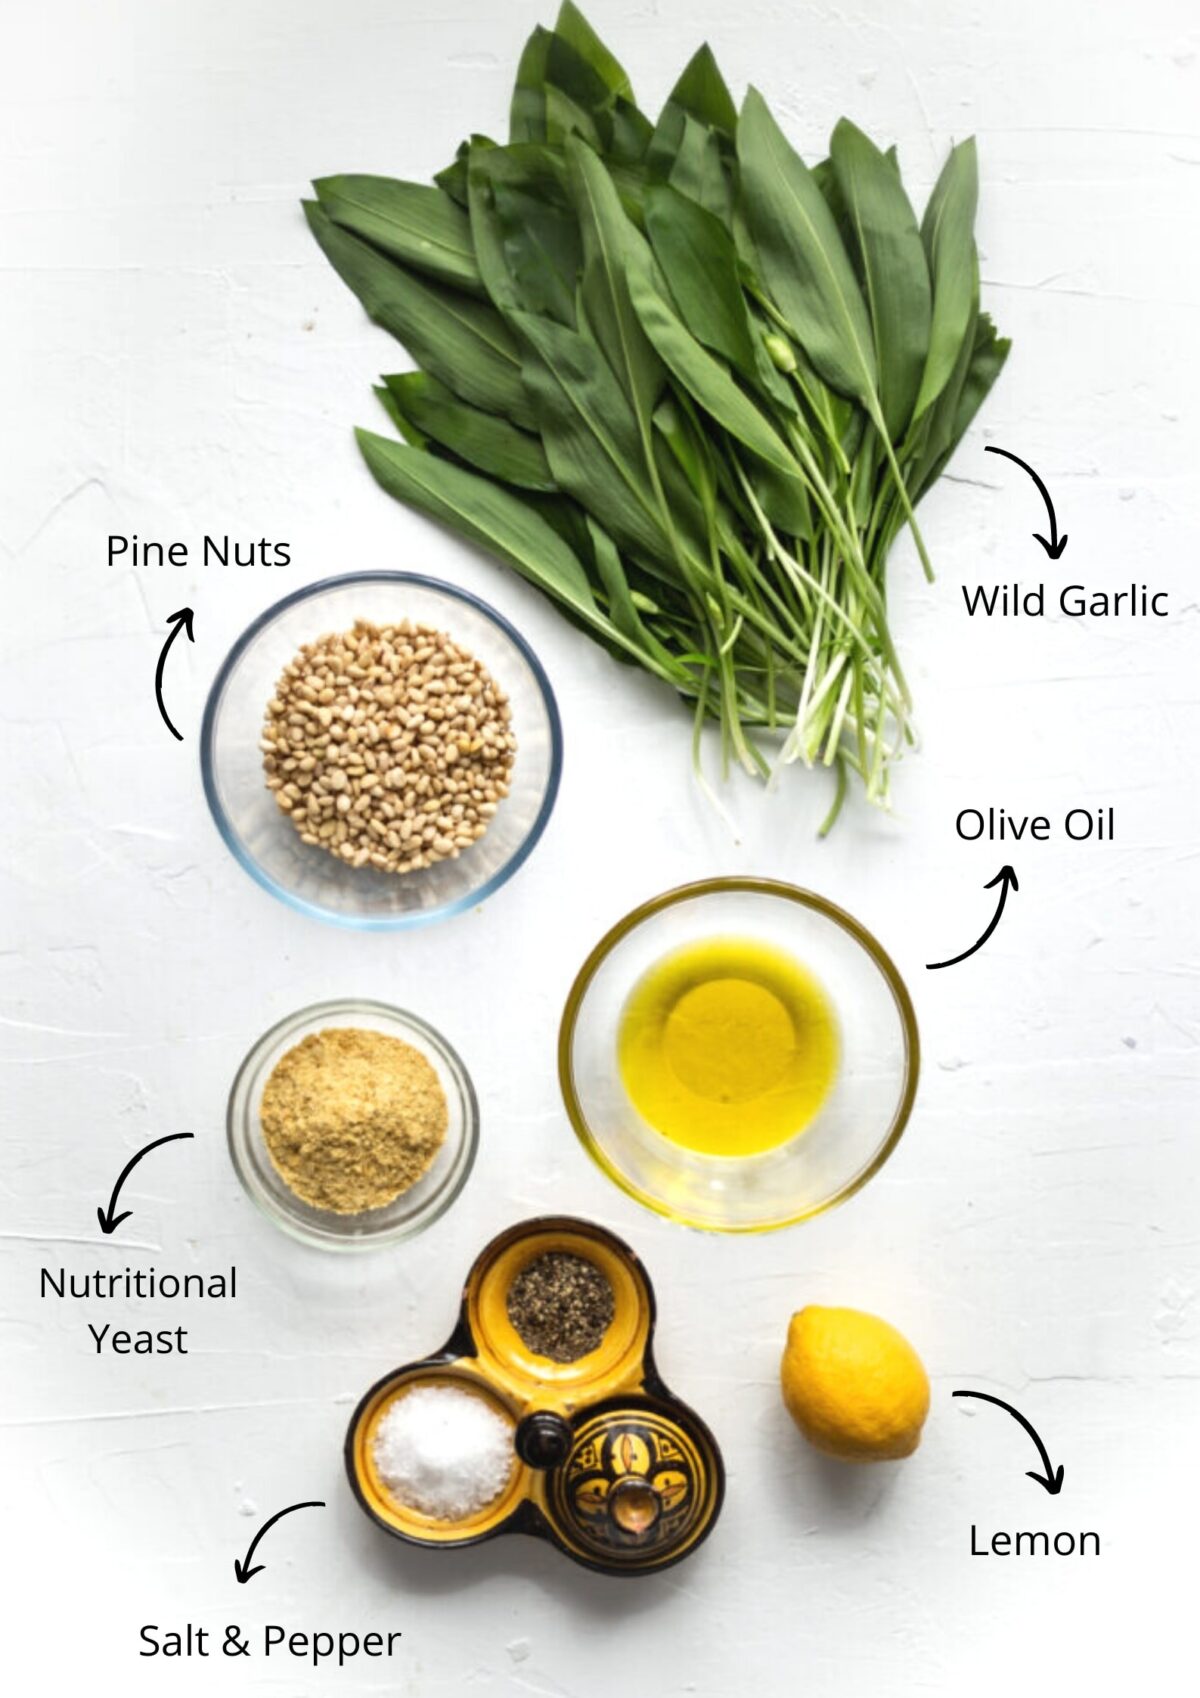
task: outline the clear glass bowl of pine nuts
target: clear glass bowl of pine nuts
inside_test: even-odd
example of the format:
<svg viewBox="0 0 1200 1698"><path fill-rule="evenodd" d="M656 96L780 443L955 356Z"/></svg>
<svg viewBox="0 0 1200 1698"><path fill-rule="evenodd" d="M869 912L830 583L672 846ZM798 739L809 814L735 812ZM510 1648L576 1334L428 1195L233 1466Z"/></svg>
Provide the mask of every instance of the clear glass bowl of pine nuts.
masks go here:
<svg viewBox="0 0 1200 1698"><path fill-rule="evenodd" d="M373 570L323 581L289 595L262 614L238 639L217 673L206 704L200 742L204 791L218 830L237 861L269 892L306 914L352 928L391 929L431 923L481 902L517 872L542 834L556 799L562 760L561 725L550 681L530 646L502 615L466 590L419 574Z"/></svg>

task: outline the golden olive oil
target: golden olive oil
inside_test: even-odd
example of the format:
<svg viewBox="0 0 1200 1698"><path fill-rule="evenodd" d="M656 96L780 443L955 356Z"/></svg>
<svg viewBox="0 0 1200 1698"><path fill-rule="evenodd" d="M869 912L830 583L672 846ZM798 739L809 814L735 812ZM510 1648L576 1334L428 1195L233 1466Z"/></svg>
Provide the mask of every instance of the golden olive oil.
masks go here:
<svg viewBox="0 0 1200 1698"><path fill-rule="evenodd" d="M773 1149L807 1128L824 1103L837 1073L839 1046L834 1010L821 984L803 965L782 951L752 938L717 937L682 946L651 967L632 989L622 1013L618 1035L618 1063L625 1088L636 1110L657 1132L686 1149L712 1156L743 1157Z"/></svg>

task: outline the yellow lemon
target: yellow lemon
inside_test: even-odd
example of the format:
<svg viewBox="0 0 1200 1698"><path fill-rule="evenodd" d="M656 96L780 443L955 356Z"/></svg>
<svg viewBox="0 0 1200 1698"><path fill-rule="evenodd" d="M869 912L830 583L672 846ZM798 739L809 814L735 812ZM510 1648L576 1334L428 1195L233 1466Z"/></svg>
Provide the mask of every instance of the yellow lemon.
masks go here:
<svg viewBox="0 0 1200 1698"><path fill-rule="evenodd" d="M810 1306L792 1315L781 1367L783 1400L800 1430L817 1449L847 1462L903 1458L916 1450L929 1406L931 1388L922 1362L908 1341L891 1325L877 1317L854 1309Z"/></svg>

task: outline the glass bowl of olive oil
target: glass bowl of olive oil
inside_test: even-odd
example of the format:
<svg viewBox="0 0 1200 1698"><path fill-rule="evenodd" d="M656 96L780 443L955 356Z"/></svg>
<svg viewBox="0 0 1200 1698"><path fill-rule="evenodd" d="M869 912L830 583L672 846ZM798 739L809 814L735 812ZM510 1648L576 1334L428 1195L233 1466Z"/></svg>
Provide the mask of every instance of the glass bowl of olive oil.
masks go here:
<svg viewBox="0 0 1200 1698"><path fill-rule="evenodd" d="M800 1222L847 1199L874 1175L895 1148L912 1110L919 1069L919 1036L911 999L894 962L860 922L824 898L781 881L725 877L682 886L641 905L606 933L583 964L567 999L559 1037L559 1072L567 1113L587 1153L619 1187L644 1205L685 1225L721 1232L761 1232Z"/></svg>

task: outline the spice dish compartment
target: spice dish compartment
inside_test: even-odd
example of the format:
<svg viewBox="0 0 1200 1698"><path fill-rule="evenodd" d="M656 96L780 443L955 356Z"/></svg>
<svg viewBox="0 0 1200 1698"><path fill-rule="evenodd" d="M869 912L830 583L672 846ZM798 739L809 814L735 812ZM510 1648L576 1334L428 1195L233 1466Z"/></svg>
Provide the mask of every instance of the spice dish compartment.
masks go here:
<svg viewBox="0 0 1200 1698"><path fill-rule="evenodd" d="M382 1479L374 1456L374 1441L381 1418L403 1395L420 1386L449 1386L473 1392L516 1423L518 1412L511 1399L505 1398L469 1360L448 1351L402 1369L378 1382L359 1405L346 1438L346 1461L352 1486L363 1507L389 1531L416 1543L462 1545L476 1543L504 1529L504 1524L522 1509L529 1492L528 1469L514 1453L514 1465L508 1484L495 1500L479 1511L450 1522L397 1502Z"/></svg>
<svg viewBox="0 0 1200 1698"><path fill-rule="evenodd" d="M424 1548L469 1546L502 1534L522 1533L547 1539L574 1560L597 1571L620 1575L654 1572L682 1559L704 1539L719 1514L725 1486L720 1450L704 1422L665 1386L654 1363L655 1298L649 1278L635 1253L606 1229L569 1217L541 1217L512 1226L484 1248L467 1277L457 1326L442 1351L386 1374L362 1399L349 1424L344 1454L351 1487L364 1511L391 1535ZM456 1519L440 1519L399 1500L383 1477L375 1452L381 1422L413 1388L425 1385L446 1386L478 1396L512 1424L512 1472L502 1490L482 1508ZM568 1363L536 1355L522 1339L507 1310L512 1283L538 1259L553 1254L584 1259L603 1274L613 1291L613 1315L598 1346Z"/></svg>
<svg viewBox="0 0 1200 1698"><path fill-rule="evenodd" d="M608 1233L592 1224L563 1217L522 1223L497 1237L475 1261L464 1290L463 1319L484 1371L532 1407L543 1405L570 1413L583 1398L596 1396L594 1388L635 1383L645 1366L653 1373L651 1342L655 1313L653 1294L644 1271L633 1252ZM613 1317L597 1348L571 1362L557 1362L536 1354L522 1339L508 1314L508 1294L522 1272L546 1255L576 1256L593 1264L605 1276L613 1292Z"/></svg>

